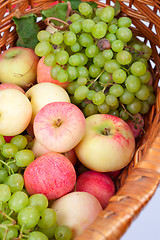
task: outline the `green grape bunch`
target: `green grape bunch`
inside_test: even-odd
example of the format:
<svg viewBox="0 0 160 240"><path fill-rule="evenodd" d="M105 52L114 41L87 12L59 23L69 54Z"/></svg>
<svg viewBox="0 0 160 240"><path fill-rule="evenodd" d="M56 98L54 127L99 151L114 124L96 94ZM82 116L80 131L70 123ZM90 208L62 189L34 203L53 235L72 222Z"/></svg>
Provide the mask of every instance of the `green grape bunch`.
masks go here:
<svg viewBox="0 0 160 240"><path fill-rule="evenodd" d="M98 113L107 113L115 115L126 121L131 116L138 113L142 114L146 114L150 109L155 100L155 95L152 87L150 83L151 75L149 68L148 61L152 53L151 48L134 36L131 29L132 21L129 17L125 16L121 17L116 16L114 8L110 6L101 7L94 9L86 2L79 3L79 12L73 14L66 19L68 26L65 30L60 30L60 28L53 33L43 30L39 31L37 37L39 41L35 48L35 53L40 57L44 57L44 63L51 67L51 74L52 78L62 83L68 82L67 91L71 97L71 102L77 105L83 112L86 117Z"/></svg>
<svg viewBox="0 0 160 240"><path fill-rule="evenodd" d="M66 226L62 226L57 224L57 216L55 211L51 208L49 208L49 204L48 200L46 196L40 193L34 194L30 196L27 192L25 188L23 174L24 170L35 158L34 154L29 148L30 140L27 135L19 135L12 137L9 143L5 141L4 136L0 135L0 239L5 240L15 239L19 240L23 239L36 240L61 239L70 240L72 236L72 232L70 228Z"/></svg>

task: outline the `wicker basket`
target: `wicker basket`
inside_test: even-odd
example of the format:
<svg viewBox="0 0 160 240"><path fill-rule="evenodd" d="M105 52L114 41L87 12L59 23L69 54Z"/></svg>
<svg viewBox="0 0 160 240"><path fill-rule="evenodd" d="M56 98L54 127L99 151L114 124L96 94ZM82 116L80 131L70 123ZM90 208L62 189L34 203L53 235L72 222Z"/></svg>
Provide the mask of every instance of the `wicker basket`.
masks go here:
<svg viewBox="0 0 160 240"><path fill-rule="evenodd" d="M149 43L152 48L151 70L154 78L154 87L156 95L156 103L147 115L145 119L145 133L141 139L137 143L137 149L133 160L122 172L117 182L117 193L111 198L107 208L100 213L96 220L82 235L77 238L77 240L115 240L120 239L133 220L152 197L155 192L160 180L160 92L158 87L158 83L160 76L160 59L158 54L160 45L160 0L119 0L121 7L123 13L128 15L131 18L134 25L133 30L134 34L143 38L145 43ZM19 17L25 14L32 12L40 16L40 11L51 7L54 1L55 0L2 0L0 3L0 48L3 52L6 48L14 46L17 38L17 34L12 19L13 16ZM42 30L45 27L44 22L39 21L38 24ZM115 1L106 0L106 4L113 4ZM102 8L105 4L96 1Z"/></svg>

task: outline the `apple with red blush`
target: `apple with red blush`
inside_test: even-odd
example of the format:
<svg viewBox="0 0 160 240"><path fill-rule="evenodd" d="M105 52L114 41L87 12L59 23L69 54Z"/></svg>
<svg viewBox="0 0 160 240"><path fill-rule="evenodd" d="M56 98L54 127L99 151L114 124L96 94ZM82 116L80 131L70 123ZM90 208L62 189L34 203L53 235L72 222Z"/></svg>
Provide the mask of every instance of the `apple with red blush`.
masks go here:
<svg viewBox="0 0 160 240"><path fill-rule="evenodd" d="M103 209L108 205L109 200L115 193L115 186L111 178L104 173L92 171L93 170L89 170L79 175L77 179L76 186L76 191L88 192L89 193L96 197L101 204Z"/></svg>
<svg viewBox="0 0 160 240"><path fill-rule="evenodd" d="M76 182L76 173L73 164L63 155L62 154L53 152L49 152L37 158L31 163L27 166L24 172L24 181L25 187L28 193L31 195L38 193L44 194L48 199L49 200L53 200L61 197L70 192L73 188Z"/></svg>
<svg viewBox="0 0 160 240"><path fill-rule="evenodd" d="M25 94L25 91L19 86L15 84L11 83L3 83L1 84L0 85L0 91L6 89L16 89L20 91Z"/></svg>
<svg viewBox="0 0 160 240"><path fill-rule="evenodd" d="M80 162L88 168L92 170L100 172L104 172L115 171L121 169L127 165L131 160L134 154L135 150L135 139L133 135L132 131L126 122L120 118L112 115L106 114L95 114L86 118L86 128L85 133L81 141L76 145L75 150L77 156Z"/></svg>
<svg viewBox="0 0 160 240"><path fill-rule="evenodd" d="M67 152L74 148L81 140L84 135L85 131L86 121L84 115L80 109L75 105L71 103L67 102L53 102L44 106L37 114L34 120L33 127L34 133L37 141L50 151L58 152L62 153Z"/></svg>

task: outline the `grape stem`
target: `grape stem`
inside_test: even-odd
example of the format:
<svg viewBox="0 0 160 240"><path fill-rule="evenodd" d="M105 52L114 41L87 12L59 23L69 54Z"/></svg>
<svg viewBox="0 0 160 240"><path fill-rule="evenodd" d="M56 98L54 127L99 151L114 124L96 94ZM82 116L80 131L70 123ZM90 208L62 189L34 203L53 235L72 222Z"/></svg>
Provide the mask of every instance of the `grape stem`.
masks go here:
<svg viewBox="0 0 160 240"><path fill-rule="evenodd" d="M16 223L16 221L8 215L2 211L0 209L0 214L4 216L4 217L12 222L12 225L15 225ZM3 227L0 223L0 228Z"/></svg>
<svg viewBox="0 0 160 240"><path fill-rule="evenodd" d="M67 29L69 26L70 25L66 22L60 19L53 17L49 17L44 20L45 24L53 28L55 28L59 30L63 30L62 31ZM61 26L59 27L53 24L54 23L50 21L53 20L55 20L64 24L66 26Z"/></svg>
<svg viewBox="0 0 160 240"><path fill-rule="evenodd" d="M98 78L96 78L92 81L91 82L87 87L89 88L93 83L94 85L94 82L96 82L102 74L104 72L104 68L99 75L96 77Z"/></svg>
<svg viewBox="0 0 160 240"><path fill-rule="evenodd" d="M0 160L0 162L4 164L6 166L7 166L9 172L9 176L10 175L14 174L14 170L13 172L12 167L11 169L8 165L8 163L7 163L2 160ZM11 161L14 162L16 161ZM10 161L9 163L11 163Z"/></svg>
<svg viewBox="0 0 160 240"><path fill-rule="evenodd" d="M130 112L127 111L124 105L124 104L121 103L121 105L123 108L133 120L134 122L140 126L144 134L145 132L145 131L141 125L137 120L137 118L133 116Z"/></svg>

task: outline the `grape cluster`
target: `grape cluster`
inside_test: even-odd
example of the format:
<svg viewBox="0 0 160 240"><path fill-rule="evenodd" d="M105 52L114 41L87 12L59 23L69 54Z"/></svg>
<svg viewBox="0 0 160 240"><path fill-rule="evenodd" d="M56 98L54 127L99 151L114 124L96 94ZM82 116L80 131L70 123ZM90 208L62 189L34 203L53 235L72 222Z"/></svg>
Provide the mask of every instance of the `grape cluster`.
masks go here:
<svg viewBox="0 0 160 240"><path fill-rule="evenodd" d="M15 239L20 240L20 239L37 240L37 239L42 240L55 239L70 240L72 236L72 231L66 226L61 226L57 224L57 217L56 213L53 209L48 207L49 203L45 195L41 194L36 194L29 196L24 186L23 171L34 159L34 153L29 149L27 149L27 144L28 142L26 137L22 135L17 135L11 139L10 143L6 143L4 137L0 134L0 201L0 239L5 240Z"/></svg>
<svg viewBox="0 0 160 240"><path fill-rule="evenodd" d="M151 49L144 43L134 37L130 28L132 22L129 17L116 17L114 8L110 6L94 9L87 3L84 2L79 5L79 13L75 13L68 18L68 29L65 31L58 30L53 33L42 30L38 33L37 37L39 41L35 48L35 53L40 57L45 56L44 63L48 66L52 66L51 73L52 78L62 82L69 82L67 89L72 102L80 107L86 117L98 113L107 113L115 115L122 118L124 120L128 120L129 116L138 113L145 114L149 111L150 107L155 101L155 96L153 92L153 87L148 83L151 77L151 73L148 69L148 61L152 53Z"/></svg>

